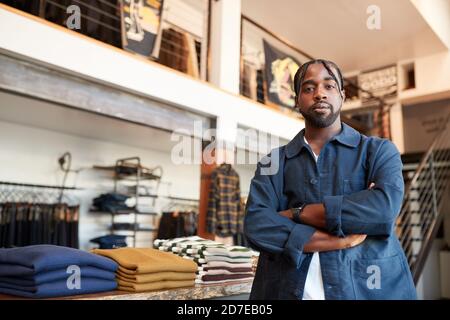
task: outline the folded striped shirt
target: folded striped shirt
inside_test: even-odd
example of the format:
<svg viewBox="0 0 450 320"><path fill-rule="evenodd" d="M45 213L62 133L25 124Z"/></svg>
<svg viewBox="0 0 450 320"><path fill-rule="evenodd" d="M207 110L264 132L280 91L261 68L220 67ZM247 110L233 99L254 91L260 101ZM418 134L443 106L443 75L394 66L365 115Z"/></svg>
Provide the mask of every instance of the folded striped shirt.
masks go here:
<svg viewBox="0 0 450 320"><path fill-rule="evenodd" d="M164 247L169 248L175 246L179 243L184 242L190 242L195 241L193 242L204 241L210 241L197 236L192 236L190 237L184 237L162 240L164 239L158 239L154 240L154 246L155 248Z"/></svg>
<svg viewBox="0 0 450 320"><path fill-rule="evenodd" d="M226 246L222 247L207 247L199 252L197 253L201 253L205 255L218 255L234 257L251 257L254 255L253 251L247 248L240 246L230 246L224 247Z"/></svg>
<svg viewBox="0 0 450 320"><path fill-rule="evenodd" d="M207 262L218 261L222 261L232 263L244 263L251 262L251 258L245 257L235 257L235 258L223 256L218 256L212 255L210 256L205 256L204 259Z"/></svg>

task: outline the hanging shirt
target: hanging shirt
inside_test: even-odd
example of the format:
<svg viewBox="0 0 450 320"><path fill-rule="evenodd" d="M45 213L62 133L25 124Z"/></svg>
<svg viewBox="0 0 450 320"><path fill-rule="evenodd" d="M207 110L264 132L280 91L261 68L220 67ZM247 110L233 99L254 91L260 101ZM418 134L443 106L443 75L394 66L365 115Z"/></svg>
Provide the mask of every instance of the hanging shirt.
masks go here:
<svg viewBox="0 0 450 320"><path fill-rule="evenodd" d="M325 300L325 296L322 275L321 270L319 253L314 251L309 267L306 280L305 285L303 296L303 300ZM313 152L316 161L316 163L318 159L318 155ZM304 140L307 145L309 144L304 136Z"/></svg>
<svg viewBox="0 0 450 320"><path fill-rule="evenodd" d="M206 220L207 224L206 227L207 231L221 237L227 237L232 236L242 231L242 218L243 214L241 206L240 189L240 185L239 176L230 164L221 164L211 175L211 184L208 202L208 208Z"/></svg>

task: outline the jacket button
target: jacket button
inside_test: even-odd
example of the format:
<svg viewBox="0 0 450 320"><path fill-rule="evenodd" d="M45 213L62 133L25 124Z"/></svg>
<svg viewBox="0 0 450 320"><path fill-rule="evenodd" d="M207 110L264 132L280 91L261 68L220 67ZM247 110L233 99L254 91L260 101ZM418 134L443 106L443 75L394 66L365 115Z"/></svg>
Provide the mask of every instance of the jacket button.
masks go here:
<svg viewBox="0 0 450 320"><path fill-rule="evenodd" d="M315 184L317 183L317 179L313 178L310 180L310 183L314 185Z"/></svg>

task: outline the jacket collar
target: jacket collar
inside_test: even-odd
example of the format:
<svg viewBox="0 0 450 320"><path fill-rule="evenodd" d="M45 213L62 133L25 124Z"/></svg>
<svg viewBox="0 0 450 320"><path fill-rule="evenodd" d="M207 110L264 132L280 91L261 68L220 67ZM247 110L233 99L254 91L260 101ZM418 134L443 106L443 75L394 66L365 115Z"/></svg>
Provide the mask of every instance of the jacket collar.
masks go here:
<svg viewBox="0 0 450 320"><path fill-rule="evenodd" d="M359 143L361 138L361 134L357 131L351 127L344 123L342 123L342 128L341 132L330 139L331 142L335 140L344 145L352 148L357 147ZM286 146L285 152L287 158L291 158L298 154L306 144L304 138L305 129L302 129Z"/></svg>

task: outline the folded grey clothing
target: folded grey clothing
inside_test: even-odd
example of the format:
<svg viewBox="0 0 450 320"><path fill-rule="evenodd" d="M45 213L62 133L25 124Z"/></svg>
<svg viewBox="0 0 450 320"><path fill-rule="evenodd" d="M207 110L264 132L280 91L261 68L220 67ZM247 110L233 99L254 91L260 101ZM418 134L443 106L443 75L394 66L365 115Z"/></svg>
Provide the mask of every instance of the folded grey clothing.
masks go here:
<svg viewBox="0 0 450 320"><path fill-rule="evenodd" d="M210 281L204 281L200 279L195 279L195 283L197 284L206 285L216 284L227 283L235 281L243 282L244 281L249 281L255 279L252 277L247 277L249 278L235 279L233 281L233 279Z"/></svg>
<svg viewBox="0 0 450 320"><path fill-rule="evenodd" d="M63 268L56 270L48 271L39 273L32 276L14 277L13 276L7 277L0 277L0 283L13 285L18 286L36 286L42 284L56 281L61 280L66 280L72 275L71 268ZM93 267L85 266L80 266L80 273L81 279L88 278L94 278L108 280L115 280L115 273L110 271Z"/></svg>
<svg viewBox="0 0 450 320"><path fill-rule="evenodd" d="M108 271L115 272L119 265L114 261L108 258L90 253L80 250L66 247L51 245L33 245L31 246L5 249L3 248L0 249L0 277L7 277L14 276L18 277L27 276L32 276L42 272L62 269L72 265L80 266L89 266Z"/></svg>
<svg viewBox="0 0 450 320"><path fill-rule="evenodd" d="M207 247L203 249L198 250L199 255L200 254L207 255L216 255L232 257L246 257L250 258L254 255L253 251L245 247L239 246L224 246L222 247Z"/></svg>
<svg viewBox="0 0 450 320"><path fill-rule="evenodd" d="M45 298L67 296L94 293L107 291L111 291L117 288L117 282L114 280L108 280L93 278L81 278L78 284L74 281L69 280L61 280L28 287L17 286L3 283L0 283L0 293L30 298Z"/></svg>
<svg viewBox="0 0 450 320"><path fill-rule="evenodd" d="M242 268L236 267L238 268L227 267L221 266L223 267L213 267L201 266L200 268L199 266L199 271L218 271L225 270L230 272L239 273L249 273L253 272L253 269L250 267L240 267Z"/></svg>
<svg viewBox="0 0 450 320"><path fill-rule="evenodd" d="M197 256L195 257L202 258L207 261L205 262L216 261L223 261L231 263L247 263L251 262L251 258L245 257L230 257L214 255L210 255L202 257L203 256Z"/></svg>
<svg viewBox="0 0 450 320"><path fill-rule="evenodd" d="M245 273L239 272L231 272L227 270L223 270L211 270L205 271L201 270L197 271L197 274L200 275L225 275L242 274L246 274L249 276L253 276L253 274L251 270L250 271Z"/></svg>
<svg viewBox="0 0 450 320"><path fill-rule="evenodd" d="M251 262L245 263L232 263L224 261L208 261L208 262L202 265L202 267L221 267L240 268L252 268L252 264Z"/></svg>
<svg viewBox="0 0 450 320"><path fill-rule="evenodd" d="M230 274L228 275L198 275L197 278L203 281L213 281L232 280L237 280L241 279L252 278L253 277L252 273L251 275L247 274Z"/></svg>

